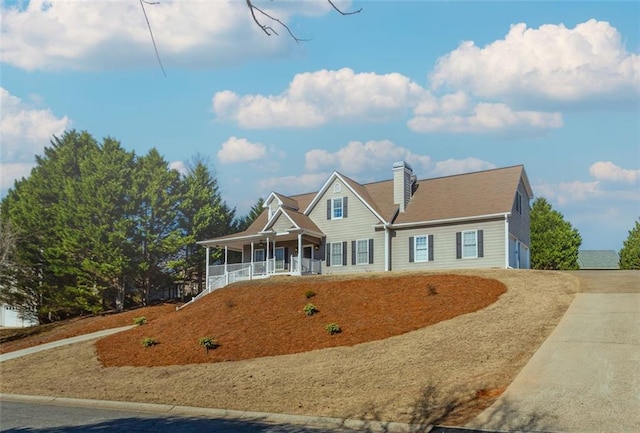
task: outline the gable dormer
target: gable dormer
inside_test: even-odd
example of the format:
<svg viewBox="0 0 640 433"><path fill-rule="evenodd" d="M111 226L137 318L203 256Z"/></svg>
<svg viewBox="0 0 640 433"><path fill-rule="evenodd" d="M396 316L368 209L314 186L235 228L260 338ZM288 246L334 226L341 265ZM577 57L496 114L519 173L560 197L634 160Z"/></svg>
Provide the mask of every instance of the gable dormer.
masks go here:
<svg viewBox="0 0 640 433"><path fill-rule="evenodd" d="M277 210L281 207L286 209L290 209L296 211L299 209L297 201L291 198L275 192L270 193L270 194L265 202L265 206L268 210L268 220L270 220L275 214Z"/></svg>

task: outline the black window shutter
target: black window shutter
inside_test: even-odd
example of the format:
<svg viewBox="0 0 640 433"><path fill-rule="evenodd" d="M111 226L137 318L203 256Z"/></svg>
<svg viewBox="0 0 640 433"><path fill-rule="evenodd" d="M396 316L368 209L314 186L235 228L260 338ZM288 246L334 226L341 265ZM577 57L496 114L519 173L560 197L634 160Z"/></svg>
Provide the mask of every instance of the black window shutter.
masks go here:
<svg viewBox="0 0 640 433"><path fill-rule="evenodd" d="M483 230L478 230L477 233L477 243L478 253L478 257L483 257Z"/></svg>
<svg viewBox="0 0 640 433"><path fill-rule="evenodd" d="M373 239L369 239L369 264L373 264L374 262L374 241Z"/></svg>
<svg viewBox="0 0 640 433"><path fill-rule="evenodd" d="M332 206L331 199L328 199L327 202L327 220L331 220L332 218Z"/></svg>
<svg viewBox="0 0 640 433"><path fill-rule="evenodd" d="M284 249L284 261L285 263L289 263L289 249L290 248L286 247Z"/></svg>
<svg viewBox="0 0 640 433"><path fill-rule="evenodd" d="M352 265L356 265L356 241L352 241L351 243L352 259Z"/></svg>
<svg viewBox="0 0 640 433"><path fill-rule="evenodd" d="M433 235L429 235L428 238L428 259L429 261L433 261L434 259L434 239Z"/></svg>
<svg viewBox="0 0 640 433"><path fill-rule="evenodd" d="M409 262L412 263L415 261L414 258L414 237L409 237Z"/></svg>
<svg viewBox="0 0 640 433"><path fill-rule="evenodd" d="M346 266L347 264L347 243L345 240L342 244L343 248L343 266Z"/></svg>
<svg viewBox="0 0 640 433"><path fill-rule="evenodd" d="M462 257L462 233L460 232L456 232L456 257L457 259L461 259Z"/></svg>
<svg viewBox="0 0 640 433"><path fill-rule="evenodd" d="M326 255L326 266L330 268L330 264L331 260L330 261L331 253L331 243L326 243L325 247L326 249L325 253Z"/></svg>
<svg viewBox="0 0 640 433"><path fill-rule="evenodd" d="M348 216L348 197L343 197L343 218L347 218Z"/></svg>

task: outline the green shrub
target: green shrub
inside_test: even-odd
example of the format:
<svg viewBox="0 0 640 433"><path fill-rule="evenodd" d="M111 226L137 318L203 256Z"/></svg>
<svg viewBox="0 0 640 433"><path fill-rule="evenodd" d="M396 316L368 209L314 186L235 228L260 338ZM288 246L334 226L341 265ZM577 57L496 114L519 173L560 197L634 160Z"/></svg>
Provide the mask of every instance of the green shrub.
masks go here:
<svg viewBox="0 0 640 433"><path fill-rule="evenodd" d="M341 329L339 325L335 323L330 323L325 326L326 331L331 335L333 335L341 332Z"/></svg>
<svg viewBox="0 0 640 433"><path fill-rule="evenodd" d="M135 317L133 320L134 324L140 326L146 323L147 321L146 317L144 316L140 316L142 317Z"/></svg>
<svg viewBox="0 0 640 433"><path fill-rule="evenodd" d="M317 294L312 290L307 290L305 293L305 295L306 299L310 299L314 297Z"/></svg>
<svg viewBox="0 0 640 433"><path fill-rule="evenodd" d="M145 347L150 347L155 345L159 343L155 340L156 339L149 337L147 337L142 340L142 345Z"/></svg>
<svg viewBox="0 0 640 433"><path fill-rule="evenodd" d="M311 316L319 311L314 304L310 303L307 303L303 309L305 313L307 316Z"/></svg>
<svg viewBox="0 0 640 433"><path fill-rule="evenodd" d="M430 284L427 285L427 289L428 293L429 296L433 296L438 294L437 289L435 285L430 283Z"/></svg>
<svg viewBox="0 0 640 433"><path fill-rule="evenodd" d="M219 345L212 337L200 337L198 341L200 345L204 347L208 353L209 350L215 349L220 346Z"/></svg>

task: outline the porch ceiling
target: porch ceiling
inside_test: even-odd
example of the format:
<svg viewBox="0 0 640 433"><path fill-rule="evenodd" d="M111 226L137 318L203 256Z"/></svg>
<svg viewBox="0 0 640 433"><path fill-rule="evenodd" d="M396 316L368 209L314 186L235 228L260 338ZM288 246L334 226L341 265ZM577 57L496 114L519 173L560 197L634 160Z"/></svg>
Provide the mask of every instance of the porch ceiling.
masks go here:
<svg viewBox="0 0 640 433"><path fill-rule="evenodd" d="M296 243L301 232L303 236L303 243L308 244L320 245L324 236L319 234L296 230L286 232L266 232L249 236L219 238L208 241L198 242L203 246L208 247L225 249L225 245L229 250L238 251L242 251L244 246L253 243L255 245L262 244L266 244L268 238L270 244L275 241L276 245L283 242L296 241Z"/></svg>

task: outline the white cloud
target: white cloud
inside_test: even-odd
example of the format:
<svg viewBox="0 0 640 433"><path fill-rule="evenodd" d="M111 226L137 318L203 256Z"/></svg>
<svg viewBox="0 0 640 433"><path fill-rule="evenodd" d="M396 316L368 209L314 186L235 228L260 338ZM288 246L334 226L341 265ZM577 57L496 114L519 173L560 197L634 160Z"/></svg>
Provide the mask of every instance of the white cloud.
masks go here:
<svg viewBox="0 0 640 433"><path fill-rule="evenodd" d="M595 163L589 168L589 172L595 179L604 181L621 182L635 184L640 176L640 170L626 169L620 167L609 161L605 162L600 161Z"/></svg>
<svg viewBox="0 0 640 433"><path fill-rule="evenodd" d="M52 0L31 0L26 7L2 4L1 22L3 43L0 48L0 56L3 62L28 70L52 70L64 69L87 70L114 69L128 67L157 67L154 51L143 12L138 1L104 0L86 1ZM280 36L267 37L255 24L245 3L238 1L196 1L164 0L152 5L148 3L145 8L163 63L168 67L206 67L237 64L258 58L270 57L290 50L297 44L283 31ZM286 23L295 15L317 16L332 12L326 1L304 2L303 7L295 2L274 2L258 0L256 2L262 9ZM263 23L277 28L278 24L262 18Z"/></svg>
<svg viewBox="0 0 640 433"><path fill-rule="evenodd" d="M560 128L563 124L561 113L550 113L535 111L515 111L505 104L499 103L479 103L470 111L456 113L456 110L464 108L466 104L460 103L440 108L436 102L427 107L423 104L416 109L416 116L408 121L409 128L415 132L428 133L439 132L483 134L488 133L515 136L528 135L540 135L553 128ZM419 114L428 112L433 114L429 115Z"/></svg>
<svg viewBox="0 0 640 433"><path fill-rule="evenodd" d="M181 175L185 176L189 173L189 169L186 164L182 161L174 161L169 164L169 168L178 171Z"/></svg>
<svg viewBox="0 0 640 433"><path fill-rule="evenodd" d="M56 117L49 109L36 108L31 104L23 102L20 98L10 94L6 89L0 87L0 135L0 152L1 190L12 186L13 180L28 175L30 170L34 165L35 154L42 154L44 149L50 142L52 135L60 135L71 126L71 121L65 116L61 118Z"/></svg>
<svg viewBox="0 0 640 433"><path fill-rule="evenodd" d="M260 143L250 143L247 139L234 137L232 136L222 144L221 149L217 152L217 156L222 164L254 161L263 158L266 154L266 147Z"/></svg>
<svg viewBox="0 0 640 433"><path fill-rule="evenodd" d="M444 176L466 173L491 169L495 168L497 166L490 162L472 157L462 159L450 159L436 162L434 167L429 173L431 177Z"/></svg>
<svg viewBox="0 0 640 433"><path fill-rule="evenodd" d="M545 183L536 185L533 189L536 196L540 196L556 202L561 205L579 201L586 201L601 196L603 192L598 181L588 182L576 181L553 184Z"/></svg>
<svg viewBox="0 0 640 433"><path fill-rule="evenodd" d="M427 156L416 154L405 148L397 145L387 139L380 141L369 141L365 143L357 141L351 141L344 147L332 153L322 149L313 149L305 154L305 169L312 171L324 169L336 170L349 175L353 174L378 172L386 170L391 174L391 164L395 161L404 160L411 164L415 171L425 170L431 159Z"/></svg>
<svg viewBox="0 0 640 433"><path fill-rule="evenodd" d="M471 41L464 42L455 50L440 58L430 77L433 88L452 88L469 92L481 98L498 98L506 102L518 101L523 104L527 99L561 102L579 102L595 99L635 101L640 93L640 56L626 51L621 36L617 30L608 23L592 19L571 29L562 25L546 24L537 29L528 28L524 23L513 25L504 39L498 40L482 48L478 47Z"/></svg>
<svg viewBox="0 0 640 433"><path fill-rule="evenodd" d="M295 75L286 91L278 95L250 95L240 96L228 90L216 93L213 97L213 110L219 118L231 120L238 123L242 128L296 128L320 126L331 121L382 121L401 115L418 103L425 93L424 89L401 74L393 73L383 75L372 73L355 73L352 69L344 68L339 70L323 70Z"/></svg>

